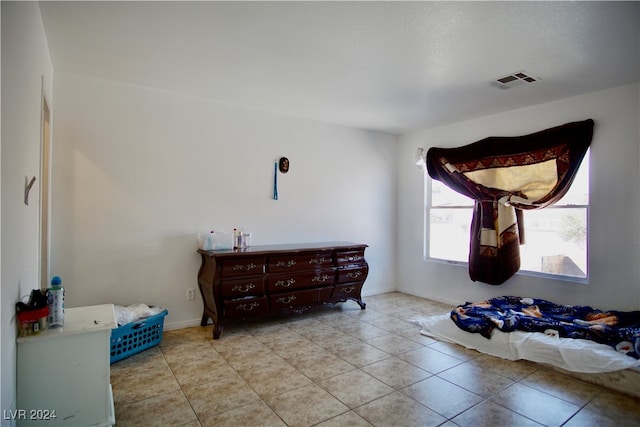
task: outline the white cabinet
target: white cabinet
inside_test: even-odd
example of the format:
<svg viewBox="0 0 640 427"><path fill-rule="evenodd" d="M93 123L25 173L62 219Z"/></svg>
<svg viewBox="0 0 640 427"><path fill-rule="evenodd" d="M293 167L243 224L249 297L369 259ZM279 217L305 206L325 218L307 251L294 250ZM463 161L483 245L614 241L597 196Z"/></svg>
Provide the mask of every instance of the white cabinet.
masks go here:
<svg viewBox="0 0 640 427"><path fill-rule="evenodd" d="M66 427L87 426L111 426L115 424L115 416L110 381L110 340L111 330L117 326L114 307L110 304L65 309L65 326L58 328L51 328L39 335L17 338L17 411L14 416L18 426L62 426Z"/></svg>

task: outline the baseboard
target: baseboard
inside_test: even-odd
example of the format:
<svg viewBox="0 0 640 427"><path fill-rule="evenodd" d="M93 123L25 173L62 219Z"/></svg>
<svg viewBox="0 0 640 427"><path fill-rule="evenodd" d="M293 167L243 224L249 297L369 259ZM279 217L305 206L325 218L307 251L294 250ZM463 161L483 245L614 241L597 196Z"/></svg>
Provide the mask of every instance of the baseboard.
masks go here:
<svg viewBox="0 0 640 427"><path fill-rule="evenodd" d="M398 289L395 291L402 293L430 300L455 307L456 307L462 302L451 299L435 297L432 295L428 295L425 293L413 290L414 289Z"/></svg>
<svg viewBox="0 0 640 427"><path fill-rule="evenodd" d="M363 299L369 296L371 296L383 294L392 292L396 292L397 290L395 286L391 286L387 287L381 288L368 289L365 287L363 287L361 295Z"/></svg>
<svg viewBox="0 0 640 427"><path fill-rule="evenodd" d="M164 323L163 330L174 330L187 328L195 326L200 326L201 318L196 318L198 319L194 319L177 322L168 323Z"/></svg>

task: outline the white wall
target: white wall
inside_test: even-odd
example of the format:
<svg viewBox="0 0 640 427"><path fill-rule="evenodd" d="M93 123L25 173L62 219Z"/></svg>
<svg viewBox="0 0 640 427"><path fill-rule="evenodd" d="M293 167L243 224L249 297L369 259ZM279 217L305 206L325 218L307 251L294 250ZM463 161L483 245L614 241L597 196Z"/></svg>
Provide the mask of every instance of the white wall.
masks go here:
<svg viewBox="0 0 640 427"><path fill-rule="evenodd" d="M38 288L39 197L40 165L42 76L51 101L52 71L48 47L37 2L1 2L2 74L2 131L1 184L2 197L1 216L1 250L0 317L1 367L0 371L1 391L0 405L3 410L15 409L16 336L15 303L24 295L28 295L31 289ZM25 178L36 176L37 180L31 192L29 207L23 203ZM2 425L11 425L3 416Z"/></svg>
<svg viewBox="0 0 640 427"><path fill-rule="evenodd" d="M363 291L365 295L395 290L396 136L347 128L213 103L207 100L141 87L56 73L54 88L56 99L53 164L52 273L62 276L68 306L107 303L126 304L141 303L166 306L170 312L164 324L168 328L198 324L203 310L199 292L196 301L186 302L186 289L197 287L196 277L200 263L195 233L212 229L231 231L233 227L249 227L253 234L253 244L294 242L353 241L369 244L366 257L372 267ZM291 163L290 172L278 175L279 201L272 200L274 159L287 155Z"/></svg>
<svg viewBox="0 0 640 427"><path fill-rule="evenodd" d="M639 109L640 89L638 83L505 113L439 127L411 132L402 136L398 156L398 289L404 292L456 304L503 295L533 296L560 303L590 305L604 309L640 310L640 194L638 190L640 149ZM464 145L489 136L513 136L526 134L568 122L587 119L595 119L595 129L591 152L589 251L590 284L586 285L532 277L519 274L498 287L470 281L466 267L432 262L423 260L424 212L424 173L414 166L412 160L416 148L436 146L447 147Z"/></svg>

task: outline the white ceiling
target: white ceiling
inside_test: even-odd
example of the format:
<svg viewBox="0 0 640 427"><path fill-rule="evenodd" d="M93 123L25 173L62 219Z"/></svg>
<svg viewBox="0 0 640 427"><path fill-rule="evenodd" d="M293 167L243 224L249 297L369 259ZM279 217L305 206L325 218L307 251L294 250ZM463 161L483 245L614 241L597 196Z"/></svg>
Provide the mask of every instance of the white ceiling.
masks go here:
<svg viewBox="0 0 640 427"><path fill-rule="evenodd" d="M395 133L473 118L639 81L640 77L640 2L225 2L42 2L41 10L55 71L126 82L204 97L223 103L357 127ZM491 81L522 69L541 81L504 90L492 86Z"/></svg>

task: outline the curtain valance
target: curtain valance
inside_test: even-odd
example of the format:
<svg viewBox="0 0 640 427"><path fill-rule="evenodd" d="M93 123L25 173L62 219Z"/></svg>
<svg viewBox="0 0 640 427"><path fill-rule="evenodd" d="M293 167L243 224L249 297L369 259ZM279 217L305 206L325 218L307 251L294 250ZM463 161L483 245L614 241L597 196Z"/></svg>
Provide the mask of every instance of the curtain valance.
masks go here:
<svg viewBox="0 0 640 427"><path fill-rule="evenodd" d="M469 272L471 279L495 285L501 284L515 274L520 268L519 246L524 240L522 210L543 208L560 200L568 190L583 158L592 140L594 121L590 119L580 122L573 122L527 135L514 137L489 137L462 147L450 148L429 148L426 157L427 171L432 178L442 182L454 190L475 200L470 235Z"/></svg>

